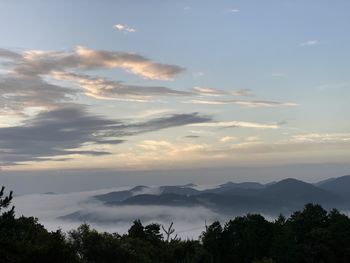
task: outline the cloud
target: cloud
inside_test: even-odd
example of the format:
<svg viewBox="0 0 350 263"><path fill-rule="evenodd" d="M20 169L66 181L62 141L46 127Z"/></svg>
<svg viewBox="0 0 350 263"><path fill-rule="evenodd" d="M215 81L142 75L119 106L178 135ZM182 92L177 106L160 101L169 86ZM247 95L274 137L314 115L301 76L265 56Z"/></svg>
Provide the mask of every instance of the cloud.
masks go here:
<svg viewBox="0 0 350 263"><path fill-rule="evenodd" d="M138 153L134 153L136 154L139 162L147 161L160 162L177 162L181 160L196 160L211 159L215 156L207 154L210 148L207 144L192 143L174 142L167 141L163 140L159 141L153 140L145 140L137 145L143 150L137 149Z"/></svg>
<svg viewBox="0 0 350 263"><path fill-rule="evenodd" d="M239 89L241 90L233 91L229 92L229 95L236 96L242 96L249 97L254 96L253 92L251 91L253 90L247 89Z"/></svg>
<svg viewBox="0 0 350 263"><path fill-rule="evenodd" d="M154 86L150 87L137 85L129 85L119 81L110 81L103 78L94 78L87 75L75 73L76 71L111 68L120 68L144 78L164 80L170 80L185 70L178 66L158 63L142 56L134 53L106 51L98 51L82 47L78 47L72 51L45 51L31 50L20 53L5 49L0 49L0 59L11 60L1 65L6 69L6 74L0 74L0 101L2 106L0 110L0 115L7 114L22 114L28 107L40 107L46 109L53 109L63 103L72 102L76 95L81 91L75 87L65 87L55 83L51 83L53 77L75 81L83 84L89 95L98 98L104 98L144 100L148 100L153 96L179 96L189 94L191 92L179 91L160 86Z"/></svg>
<svg viewBox="0 0 350 263"><path fill-rule="evenodd" d="M101 99L131 100L143 102L148 101L160 96L186 96L193 95L193 93L185 91L181 91L172 89L166 87L158 86L148 86L134 85L126 84L120 81L115 81L104 79L106 78L92 77L87 75L70 73L60 72L54 72L50 75L54 78L58 80L66 80L71 81L77 83L85 90L85 94L89 96Z"/></svg>
<svg viewBox="0 0 350 263"><path fill-rule="evenodd" d="M200 206L196 207L153 206L142 206L138 205L120 206L107 206L100 202L91 198L95 195L108 193L112 191L120 191L130 188L117 188L103 189L95 191L77 192L62 194L35 194L18 196L12 201L16 207L16 214L21 215L38 217L40 222L47 228L53 231L60 228L64 231L69 231L83 223L86 222L100 231L118 232L120 234L126 233L135 219L141 219L143 224L146 225L155 222L168 226L173 222L176 233L183 238L197 238L205 228L204 217L208 224L219 219L226 220L228 216L219 214L209 209ZM64 220L60 217L74 213L78 214L82 217L69 220ZM156 190L157 186L152 189Z"/></svg>
<svg viewBox="0 0 350 263"><path fill-rule="evenodd" d="M29 120L25 121L23 125L11 127L0 127L0 156L1 164L14 164L22 162L31 161L53 160L59 156L68 156L72 154L89 155L101 155L110 154L110 152L93 150L84 150L83 146L91 144L118 144L124 141L121 137L137 135L138 134L210 120L210 117L202 116L197 113L187 114L177 114L148 120L143 122L129 123L118 120L111 120L95 115L88 114L86 108L76 105L40 113Z"/></svg>
<svg viewBox="0 0 350 263"><path fill-rule="evenodd" d="M350 141L331 141L327 142L321 141L316 142L315 140L310 142L281 142L271 143L255 142L238 145L231 148L231 151L235 151L237 150L241 153L257 154L280 153L300 152L305 153L315 152L324 154L326 152L341 150L345 150L349 149L350 145Z"/></svg>
<svg viewBox="0 0 350 263"><path fill-rule="evenodd" d="M205 87L194 87L193 90L193 92L195 92L199 94L199 95L212 96L220 96L226 94L226 92L224 91L219 90L211 88Z"/></svg>
<svg viewBox="0 0 350 263"><path fill-rule="evenodd" d="M185 160L191 160L192 163L197 163L200 165L204 163L212 163L224 165L231 164L239 164L247 161L246 154L253 154L260 155L255 162L265 161L272 157L274 161L278 160L282 160L287 157L287 160L293 159L310 160L317 155L317 160L320 160L320 156L329 161L330 157L339 156L346 160L350 143L350 134L332 134L326 135L327 139L322 138L323 135L301 134L282 140L276 140L272 142L265 141L261 138L257 136L250 136L239 140L238 138L227 136L221 138L222 143L215 145L211 145L195 143L190 143L163 141L147 140L143 141L138 145L143 150L135 149L129 153L129 159L133 157L136 164L148 162L159 165L166 164L176 164L180 162L183 164ZM286 156L282 156L285 152Z"/></svg>
<svg viewBox="0 0 350 263"><path fill-rule="evenodd" d="M246 107L253 107L251 108L260 107L270 107L289 106L297 106L298 104L290 102L279 102L275 101L255 100L251 101L239 100L211 100L195 99L185 102L188 103L201 104L216 105L235 104L240 105Z"/></svg>
<svg viewBox="0 0 350 263"><path fill-rule="evenodd" d="M21 58L21 55L17 53L7 49L0 48L0 58L10 59L12 60L16 60Z"/></svg>
<svg viewBox="0 0 350 263"><path fill-rule="evenodd" d="M308 133L306 134L300 134L292 136L292 141L297 142L334 142L345 141L343 142L349 141L350 143L350 133Z"/></svg>
<svg viewBox="0 0 350 263"><path fill-rule="evenodd" d="M261 141L259 137L249 137L245 139L246 142L231 145L229 149L222 150L222 152L226 152L226 154L261 154L296 153L305 153L309 158L311 153L318 153L323 155L330 152L333 156L335 151L349 150L350 144L350 133L333 133L325 134L311 133L309 134L299 134L291 136L289 139L270 143Z"/></svg>
<svg viewBox="0 0 350 263"><path fill-rule="evenodd" d="M228 104L217 100L205 100L199 99L195 99L193 100L187 101L183 101L183 103L201 104L214 105L219 105Z"/></svg>
<svg viewBox="0 0 350 263"><path fill-rule="evenodd" d="M339 89L346 88L350 87L350 82L339 82L337 83L327 84L323 84L316 87L317 89L322 90L326 90Z"/></svg>
<svg viewBox="0 0 350 263"><path fill-rule="evenodd" d="M188 136L184 136L184 138L195 139L200 138L200 136L196 135L186 135Z"/></svg>
<svg viewBox="0 0 350 263"><path fill-rule="evenodd" d="M225 136L221 138L220 141L221 142L225 142L223 143L227 142L234 141L238 139L237 137L229 136Z"/></svg>
<svg viewBox="0 0 350 263"><path fill-rule="evenodd" d="M317 40L309 40L304 42L303 42L298 45L302 47L313 46L318 45L320 42Z"/></svg>
<svg viewBox="0 0 350 263"><path fill-rule="evenodd" d="M286 73L276 72L274 73L272 73L271 76L276 78L280 78L285 77L288 75Z"/></svg>
<svg viewBox="0 0 350 263"><path fill-rule="evenodd" d="M236 96L251 96L253 95L251 90L247 89L243 89L235 91L225 91L207 87L194 87L192 90L193 92L199 94L197 95L210 96L223 96L227 95Z"/></svg>
<svg viewBox="0 0 350 263"><path fill-rule="evenodd" d="M129 26L125 24L117 24L113 26L113 28L119 31L125 32L132 33L136 32L136 29Z"/></svg>
<svg viewBox="0 0 350 263"><path fill-rule="evenodd" d="M276 129L280 128L279 124L275 123L269 124L265 124L252 122L236 121L225 121L219 122L213 121L211 122L207 122L192 124L189 126L204 127L210 127L229 128L248 128L267 129Z"/></svg>
<svg viewBox="0 0 350 263"><path fill-rule="evenodd" d="M16 73L30 77L34 77L43 74L48 74L53 71L65 71L73 69L83 69L87 70L91 69L108 68L120 68L147 79L169 80L174 78L178 74L182 73L185 69L179 66L155 62L139 54L113 51L99 51L80 46L78 46L74 51L42 51L30 50L23 53L21 60L16 62L17 66L13 69Z"/></svg>
<svg viewBox="0 0 350 263"><path fill-rule="evenodd" d="M240 11L240 9L234 8L232 9L227 10L227 12L232 13L239 13Z"/></svg>
<svg viewBox="0 0 350 263"><path fill-rule="evenodd" d="M246 101L241 101L235 100L237 101L232 101L233 103L244 106L249 107L270 107L289 106L297 106L298 104L290 102L285 102L267 101L262 100Z"/></svg>
<svg viewBox="0 0 350 263"><path fill-rule="evenodd" d="M9 76L2 78L0 76L0 115L8 115L23 114L27 108L34 107L52 109L60 105L71 101L77 92L76 90L63 87L58 85L50 84L39 78L28 79L14 76Z"/></svg>

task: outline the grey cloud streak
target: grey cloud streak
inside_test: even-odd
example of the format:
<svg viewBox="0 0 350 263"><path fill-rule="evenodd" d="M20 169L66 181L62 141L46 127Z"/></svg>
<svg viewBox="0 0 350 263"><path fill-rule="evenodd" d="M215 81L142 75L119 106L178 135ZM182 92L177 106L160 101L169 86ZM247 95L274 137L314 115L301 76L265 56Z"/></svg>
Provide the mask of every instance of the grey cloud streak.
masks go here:
<svg viewBox="0 0 350 263"><path fill-rule="evenodd" d="M14 71L19 74L31 77L43 74L48 74L52 71L63 71L71 69L87 69L110 68L120 68L145 78L152 79L168 80L173 78L185 70L184 68L174 65L166 64L155 62L139 54L113 51L99 51L90 49L83 47L78 47L72 51L27 51L23 53L21 59L16 61L16 65Z"/></svg>
<svg viewBox="0 0 350 263"><path fill-rule="evenodd" d="M104 78L92 77L88 75L71 73L59 72L55 72L51 74L55 79L60 80L65 80L72 81L77 83L84 89L86 94L93 97L106 99L129 100L144 101L148 101L155 97L164 96L189 96L194 94L190 92L176 90L161 86L152 86L132 85L124 83L121 81L116 81L108 80Z"/></svg>
<svg viewBox="0 0 350 263"><path fill-rule="evenodd" d="M11 113L21 114L27 107L44 107L50 109L64 103L71 101L77 92L77 91L67 88L52 84L50 84L39 78L29 79L20 78L15 76L8 76L4 78L0 78L0 114L13 114Z"/></svg>
<svg viewBox="0 0 350 263"><path fill-rule="evenodd" d="M246 107L254 108L259 107L270 107L289 106L298 106L298 104L291 102L280 102L276 101L258 100L249 100L251 101L245 100L210 100L196 99L187 102L186 100L186 103L200 104L214 105L218 105L235 104Z"/></svg>
<svg viewBox="0 0 350 263"><path fill-rule="evenodd" d="M19 54L10 50L6 49L0 48L0 57L7 59L21 59L22 56Z"/></svg>
<svg viewBox="0 0 350 263"><path fill-rule="evenodd" d="M210 121L211 117L202 116L197 113L185 114L177 114L149 120L144 122L132 123L128 123L124 121L107 119L96 115L90 115L84 107L76 105L41 113L20 126L0 128L0 164L4 165L15 164L27 161L37 161L54 159L54 157L72 154L95 155L101 155L110 154L109 152L93 150L84 150L79 148L88 144L119 144L125 140L120 138L126 136L131 136L143 133L190 124Z"/></svg>

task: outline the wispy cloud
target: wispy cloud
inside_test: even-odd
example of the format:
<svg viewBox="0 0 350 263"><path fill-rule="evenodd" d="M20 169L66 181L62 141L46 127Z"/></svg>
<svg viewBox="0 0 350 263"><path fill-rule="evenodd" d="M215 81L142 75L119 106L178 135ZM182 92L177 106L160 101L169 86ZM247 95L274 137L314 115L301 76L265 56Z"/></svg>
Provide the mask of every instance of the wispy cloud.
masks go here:
<svg viewBox="0 0 350 263"><path fill-rule="evenodd" d="M231 13L239 13L240 11L241 10L237 8L234 8L226 10L226 12Z"/></svg>
<svg viewBox="0 0 350 263"><path fill-rule="evenodd" d="M274 101L256 100L251 101L239 100L208 100L198 99L194 99L189 101L185 101L185 103L201 104L216 105L234 104L241 105L241 106L254 108L261 107L270 107L289 106L298 106L298 104L297 103L289 102L280 102Z"/></svg>
<svg viewBox="0 0 350 263"><path fill-rule="evenodd" d="M125 24L117 24L113 26L113 28L119 31L125 32L132 33L136 32L136 29Z"/></svg>
<svg viewBox="0 0 350 263"><path fill-rule="evenodd" d="M279 124L277 123L270 123L266 124L253 122L237 121L224 121L218 122L220 121L213 121L211 122L206 122L194 124L190 124L190 126L203 127L209 127L228 128L243 128L272 129L276 129L280 128Z"/></svg>
<svg viewBox="0 0 350 263"><path fill-rule="evenodd" d="M242 89L234 91L226 91L208 87L204 87L196 86L198 87L194 87L192 90L199 95L208 96L223 96L227 95L234 96L253 96L253 94L251 90L249 89Z"/></svg>
<svg viewBox="0 0 350 263"><path fill-rule="evenodd" d="M225 136L221 138L220 141L220 142L224 142L223 143L234 141L239 139L238 138L233 136Z"/></svg>
<svg viewBox="0 0 350 263"><path fill-rule="evenodd" d="M343 142L347 141L350 142L350 133L309 133L305 134L300 134L292 136L292 137L291 141L300 142L339 142L343 141Z"/></svg>
<svg viewBox="0 0 350 263"><path fill-rule="evenodd" d="M304 42L303 42L298 45L302 47L313 46L318 45L320 42L317 40L309 40Z"/></svg>
<svg viewBox="0 0 350 263"><path fill-rule="evenodd" d="M207 144L175 142L166 141L144 140L138 146L146 151L142 153L142 158L148 159L161 160L170 160L172 157L174 161L183 159L185 156L198 158L205 155L205 153L211 148ZM209 158L211 156L206 156Z"/></svg>
<svg viewBox="0 0 350 263"><path fill-rule="evenodd" d="M211 88L205 87L195 87L194 86L193 91L201 95L210 96L220 96L226 93L227 92Z"/></svg>
<svg viewBox="0 0 350 263"><path fill-rule="evenodd" d="M107 51L95 50L80 46L79 46L73 51L40 51L30 50L24 52L20 61L16 61L17 66L13 69L15 73L30 77L37 76L41 74L47 74L53 71L67 71L77 69L89 70L96 69L105 69L120 68L139 76L148 79L168 80L172 79L178 74L183 72L184 68L174 65L158 63L151 60L139 54L113 51Z"/></svg>
<svg viewBox="0 0 350 263"><path fill-rule="evenodd" d="M328 90L339 89L346 88L350 87L350 82L339 82L337 83L327 84L323 84L316 87L317 89L322 90Z"/></svg>
<svg viewBox="0 0 350 263"><path fill-rule="evenodd" d="M271 76L275 78L282 78L286 76L287 76L287 74L280 72L274 72L276 73L272 73Z"/></svg>
<svg viewBox="0 0 350 263"><path fill-rule="evenodd" d="M123 100L144 102L153 100L155 97L164 96L189 96L194 94L186 91L182 91L171 89L166 87L158 86L150 86L132 85L124 83L121 81L114 81L99 77L92 77L88 75L84 74L80 74L60 72L54 72L50 75L58 80L67 80L76 83L80 86L85 90L85 94L89 96L101 99L108 99Z"/></svg>
<svg viewBox="0 0 350 263"><path fill-rule="evenodd" d="M261 142L260 141L256 142L255 141L247 143L240 144L232 146L230 150L236 152L238 151L243 154L245 153L254 154L282 153L301 152L310 155L310 153L315 152L324 155L334 151L345 150L349 149L350 145L350 140L346 140L342 139L338 140L324 140L295 140L275 142L271 143Z"/></svg>

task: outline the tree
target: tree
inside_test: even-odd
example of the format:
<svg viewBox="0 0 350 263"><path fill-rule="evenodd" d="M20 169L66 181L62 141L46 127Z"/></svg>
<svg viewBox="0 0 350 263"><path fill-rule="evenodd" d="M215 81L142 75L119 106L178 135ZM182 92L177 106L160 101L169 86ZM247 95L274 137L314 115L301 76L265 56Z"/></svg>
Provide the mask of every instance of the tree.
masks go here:
<svg viewBox="0 0 350 263"><path fill-rule="evenodd" d="M172 241L173 240L177 240L177 233L174 238L171 238L171 237L175 231L175 229L173 227L173 223L172 221L170 225L169 226L167 230L162 224L162 228L166 236L166 242Z"/></svg>
<svg viewBox="0 0 350 263"><path fill-rule="evenodd" d="M163 240L163 236L160 232L160 224L154 223L147 225L144 230L147 241L148 240L152 242L159 242Z"/></svg>
<svg viewBox="0 0 350 263"><path fill-rule="evenodd" d="M13 196L12 197L13 193L11 190L9 194L10 195L4 196L4 192L5 188L6 187L2 186L0 192L0 211L6 209L10 204L12 200ZM12 208L8 211L3 213L2 215L9 216L14 216L14 206L12 206Z"/></svg>
<svg viewBox="0 0 350 263"><path fill-rule="evenodd" d="M140 220L135 220L133 223L133 224L128 231L129 237L136 238L145 239L146 235L144 231L144 227L141 222Z"/></svg>
<svg viewBox="0 0 350 263"><path fill-rule="evenodd" d="M268 257L269 255L273 233L272 223L266 221L263 216L256 214L249 214L242 217L237 217L225 224L223 232L223 242L225 258L224 259L225 262L250 262Z"/></svg>
<svg viewBox="0 0 350 263"><path fill-rule="evenodd" d="M223 253L223 247L222 232L223 230L221 225L220 222L216 221L213 223L202 233L201 238L204 247L211 255L211 261L214 262L221 262L221 257Z"/></svg>

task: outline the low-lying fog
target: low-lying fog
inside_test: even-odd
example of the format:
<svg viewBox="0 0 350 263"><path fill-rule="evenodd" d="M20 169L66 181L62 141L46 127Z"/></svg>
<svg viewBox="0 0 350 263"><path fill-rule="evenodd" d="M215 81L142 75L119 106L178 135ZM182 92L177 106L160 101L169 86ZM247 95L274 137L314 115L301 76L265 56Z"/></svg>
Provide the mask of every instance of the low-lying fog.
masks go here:
<svg viewBox="0 0 350 263"><path fill-rule="evenodd" d="M18 196L14 197L13 203L16 207L15 211L17 216L23 215L37 217L41 223L50 230L55 230L59 228L66 231L76 228L81 224L85 222L100 231L117 232L120 234L126 233L135 219L140 219L144 225L154 222L160 223L166 227L172 222L174 222L174 227L179 237L184 238L197 239L205 228L205 224L209 224L216 220L225 222L228 218L203 207L144 206L137 205L121 206L107 206L92 197L96 195L108 193L114 191L128 190L128 186L123 188L117 188L92 191L58 194L34 194ZM84 219L69 220L59 218L61 217L78 211ZM145 193L156 194L160 193L158 187L152 187ZM202 189L206 187L197 187ZM138 192L134 194L142 194Z"/></svg>
<svg viewBox="0 0 350 263"><path fill-rule="evenodd" d="M133 220L137 219L141 219L144 225L154 222L159 223L167 227L172 222L174 222L174 226L179 237L184 238L197 238L205 228L205 223L209 224L214 221L222 218L219 215L203 207L184 207L152 206L126 206L118 207L106 206L101 202L93 198L94 195L108 193L108 192L125 190L130 188L115 188L93 191L59 194L36 194L24 195L15 197L13 202L16 207L15 211L17 216L23 215L37 217L42 224L50 230L55 230L59 228L66 231L76 228L85 220L69 220L59 219L61 217L74 212L81 211L88 220L85 222L100 231L117 232L121 234L127 232L131 225ZM157 188L154 187L152 194L157 194Z"/></svg>

